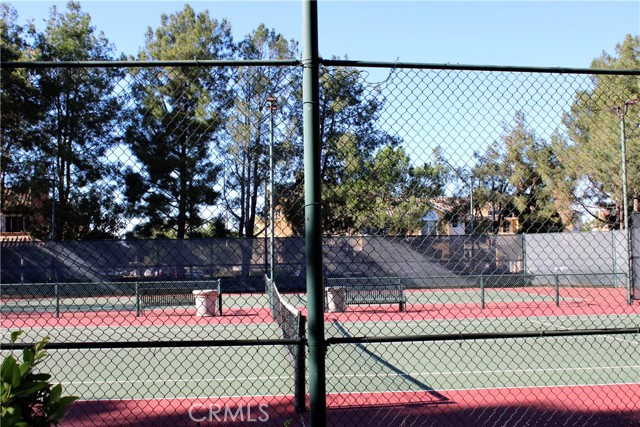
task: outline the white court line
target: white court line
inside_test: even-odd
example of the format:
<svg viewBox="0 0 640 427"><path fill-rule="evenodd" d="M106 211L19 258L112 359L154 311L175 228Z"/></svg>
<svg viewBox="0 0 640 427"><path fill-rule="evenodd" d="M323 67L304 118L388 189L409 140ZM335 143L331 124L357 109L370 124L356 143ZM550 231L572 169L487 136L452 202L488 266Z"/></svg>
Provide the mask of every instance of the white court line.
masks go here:
<svg viewBox="0 0 640 427"><path fill-rule="evenodd" d="M201 382L225 382L242 381L275 380L288 380L292 377L289 375L285 376L266 376L244 377L216 378L201 378L179 379L164 379L142 380L118 380L96 381L84 382L86 381L78 381L60 382L64 385L73 385L94 384L98 385L103 384L111 385L112 384L143 384L166 383L178 383Z"/></svg>
<svg viewBox="0 0 640 427"><path fill-rule="evenodd" d="M555 316L534 316L520 317L514 316L488 317L480 319L476 318L468 322L469 318L456 318L452 319L442 318L425 318L421 320L415 320L407 321L397 320L385 321L382 325L390 324L394 326L399 325L430 325L435 322L441 323L445 321L449 323L465 323L465 325L483 324L490 323L494 320L508 320L512 323L524 323L532 321L536 319L548 319L552 318L561 319L588 320L594 318L599 319L617 316L618 317L622 316L627 317L638 316L640 320L640 315L628 314L608 314L603 316L598 314L588 315ZM356 320L355 322L343 322L343 324L356 325L376 325L380 327L380 322L367 320L361 322ZM326 325L331 325L328 321Z"/></svg>
<svg viewBox="0 0 640 427"><path fill-rule="evenodd" d="M619 336L609 336L605 334L601 335L597 335L606 338L604 339L609 339L621 342L625 342L630 344L639 345L640 345L640 341L623 339L618 337ZM542 322L538 320L534 320L532 321L540 324L544 326L551 326L556 328L560 327L560 328L565 330L569 330L569 329L565 327L560 325L561 326L548 322Z"/></svg>
<svg viewBox="0 0 640 427"><path fill-rule="evenodd" d="M391 373L369 374L327 374L327 378L341 379L342 378L374 378L381 377L386 378L410 376L419 377L451 376L466 375L488 375L512 373L555 372L586 371L612 370L621 369L640 369L640 365L630 365L628 366L583 367L573 368L553 368L549 369L543 368L526 369L484 370L454 371L426 372L411 372L403 374ZM265 376L243 377L219 378L214 377L210 378L174 379L132 380L120 380L92 381L88 382L80 381L63 382L60 384L67 385L94 384L139 384L172 383L207 382L222 382L245 381L268 380L288 380L291 378L288 374L283 376Z"/></svg>
<svg viewBox="0 0 640 427"><path fill-rule="evenodd" d="M197 327L201 329L208 328L225 328L229 326L234 327L240 326L249 329L264 329L278 324L272 321L271 322L249 323L239 323L235 324L231 323L207 324L208 325L196 324L192 325L188 324L180 325L167 325L163 324L153 325L99 325L79 325L41 326L24 328L29 331L46 330L69 330L74 331L81 330L104 329L115 329L119 328L123 329L150 330L154 328L164 328L170 330L183 330L187 328L194 329Z"/></svg>
<svg viewBox="0 0 640 427"><path fill-rule="evenodd" d="M244 398L279 398L292 396L292 394L268 394L266 395L234 395L212 396L211 395L201 396L150 397L128 398L115 397L111 398L85 399L78 400L90 402L99 401L137 401L142 400L149 401L172 400L178 400L182 399L189 400L239 399ZM630 383L606 383L570 384L535 386L512 386L492 387L470 388L445 388L436 390L440 393L453 392L479 391L490 390L519 390L546 389L563 387L570 388L598 387L613 386L640 385L640 382L632 382ZM408 394L418 394L429 393L428 391L420 390L385 390L381 391L367 391L361 392L357 391L349 393L339 392L327 392L326 396L347 396L355 394L376 395L385 395L397 393Z"/></svg>

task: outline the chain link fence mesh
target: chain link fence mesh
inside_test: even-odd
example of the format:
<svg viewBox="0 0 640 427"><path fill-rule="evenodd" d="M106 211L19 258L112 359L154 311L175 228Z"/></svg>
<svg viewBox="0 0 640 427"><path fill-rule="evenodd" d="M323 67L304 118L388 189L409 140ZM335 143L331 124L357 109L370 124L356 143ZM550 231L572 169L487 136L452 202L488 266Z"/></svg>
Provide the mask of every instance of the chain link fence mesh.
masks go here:
<svg viewBox="0 0 640 427"><path fill-rule="evenodd" d="M346 61L326 61L320 72L320 113L324 278L328 425L630 425L640 422L640 365L637 246L626 241L622 208L620 121L626 131L628 204L640 197L640 109L624 102L640 97L638 73L550 72L414 67L354 67ZM246 65L23 66L2 71L23 76L32 87L49 89L36 94L29 114L3 110L2 227L2 325L5 332L24 329L24 344L48 335L53 342L45 367L69 394L80 395L62 425L293 425L309 424L309 416L296 404L290 348L306 341L284 333L271 312L273 293L265 289L265 276L271 273L285 303L306 314L301 67L267 63ZM606 110L624 107L625 116Z"/></svg>

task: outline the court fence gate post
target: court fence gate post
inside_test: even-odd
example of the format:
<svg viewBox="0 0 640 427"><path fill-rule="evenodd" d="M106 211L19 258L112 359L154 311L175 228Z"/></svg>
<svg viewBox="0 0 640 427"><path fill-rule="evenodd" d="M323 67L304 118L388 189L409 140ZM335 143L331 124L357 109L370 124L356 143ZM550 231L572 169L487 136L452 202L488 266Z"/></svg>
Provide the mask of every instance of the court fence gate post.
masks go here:
<svg viewBox="0 0 640 427"><path fill-rule="evenodd" d="M302 31L303 47L302 61L303 71L303 113L304 157L304 189L305 221L306 271L308 315L308 336L307 340L309 352L309 413L312 427L326 427L326 375L325 371L326 343L324 335L324 301L322 273L323 265L321 196L321 175L320 170L321 154L319 100L319 70L320 62L318 46L318 13L316 0L303 0L302 5L303 27Z"/></svg>

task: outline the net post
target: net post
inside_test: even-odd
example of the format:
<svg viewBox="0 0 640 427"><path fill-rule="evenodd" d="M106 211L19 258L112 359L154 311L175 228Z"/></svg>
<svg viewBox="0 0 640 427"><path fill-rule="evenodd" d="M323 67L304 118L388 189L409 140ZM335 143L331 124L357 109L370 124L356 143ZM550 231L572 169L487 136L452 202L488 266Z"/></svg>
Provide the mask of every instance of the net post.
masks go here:
<svg viewBox="0 0 640 427"><path fill-rule="evenodd" d="M486 306L484 277L483 275L480 275L480 282L481 302L481 308L484 309L485 309Z"/></svg>
<svg viewBox="0 0 640 427"><path fill-rule="evenodd" d="M555 296L556 306L559 307L560 307L560 287L559 274L554 274L555 286Z"/></svg>

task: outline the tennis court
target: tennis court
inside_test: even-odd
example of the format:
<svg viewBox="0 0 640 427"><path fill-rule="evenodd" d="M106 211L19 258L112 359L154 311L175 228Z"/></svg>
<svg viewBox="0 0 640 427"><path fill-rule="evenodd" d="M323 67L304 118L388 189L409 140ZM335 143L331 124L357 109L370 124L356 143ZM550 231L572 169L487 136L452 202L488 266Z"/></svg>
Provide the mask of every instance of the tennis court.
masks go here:
<svg viewBox="0 0 640 427"><path fill-rule="evenodd" d="M328 420L351 416L355 424L388 425L394 419L412 420L421 426L428 419L455 425L485 417L523 417L541 422L565 417L595 417L603 422L638 420L637 398L640 394L640 344L637 334L588 335L564 337L544 336L544 331L572 328L635 327L640 323L640 308L625 303L623 290L612 288L564 288L559 306L554 288L513 288L487 289L482 299L478 289L408 290L405 313L390 305L349 306L345 312L325 313L325 334L330 344L326 353ZM294 375L291 355L283 345L182 346L181 342L199 340L278 339L283 337L282 327L272 320L269 294L236 294L226 296L224 316L197 317L192 307L169 307L147 311L138 317L131 301L115 297L92 300L61 299L62 309L57 317L51 300L7 302L3 308L3 327L26 329L25 341L48 335L56 342L112 342L118 338L149 343L143 347L51 350L46 369L63 382L65 392L83 397L73 406L63 425L82 425L98 416L105 425L196 425L218 425L223 418L227 425L244 425L249 421L281 426L288 420L304 420L308 415L294 410ZM506 333L521 331L540 331L540 336L512 339L395 341L386 343L383 338L410 335L451 335L467 333ZM305 295L293 293L282 297L305 313ZM340 342L361 336L382 342ZM170 347L154 346L154 341L173 342Z"/></svg>

